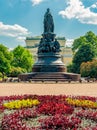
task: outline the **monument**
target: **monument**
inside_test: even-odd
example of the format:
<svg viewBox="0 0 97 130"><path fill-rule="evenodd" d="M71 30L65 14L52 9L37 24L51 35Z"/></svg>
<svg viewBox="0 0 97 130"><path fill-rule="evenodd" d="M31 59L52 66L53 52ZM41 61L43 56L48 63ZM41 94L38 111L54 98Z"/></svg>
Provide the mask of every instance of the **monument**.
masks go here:
<svg viewBox="0 0 97 130"><path fill-rule="evenodd" d="M40 41L38 48L37 57L38 57L36 62L33 66L32 68L32 72L31 73L23 74L19 75L19 79L23 81L29 80L36 81L57 81L55 82L62 81L68 81L73 80L75 81L80 80L80 76L79 74L69 73L66 72L66 67L61 60L60 49L60 44L55 37L56 37L56 34L54 34L54 23L52 15L49 8L48 8L44 16L44 22L43 20L44 29L41 40Z"/></svg>

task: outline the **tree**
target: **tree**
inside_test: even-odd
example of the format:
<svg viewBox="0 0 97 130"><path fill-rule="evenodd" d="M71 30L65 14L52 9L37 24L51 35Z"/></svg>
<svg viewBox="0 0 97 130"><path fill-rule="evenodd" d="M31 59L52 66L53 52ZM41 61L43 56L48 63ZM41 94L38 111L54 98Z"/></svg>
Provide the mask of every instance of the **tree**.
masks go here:
<svg viewBox="0 0 97 130"><path fill-rule="evenodd" d="M97 36L91 31L90 31L85 34L85 35L78 38L74 40L72 47L72 50L74 55L72 63L72 65L69 65L68 68L69 71L77 73L80 73L80 66L82 62L85 62L90 61L94 58L97 57Z"/></svg>
<svg viewBox="0 0 97 130"><path fill-rule="evenodd" d="M7 47L3 46L5 45L0 44L0 71L2 74L2 79L4 79L4 76L10 71L11 65L10 65L13 58L13 57L12 53L9 52Z"/></svg>
<svg viewBox="0 0 97 130"><path fill-rule="evenodd" d="M80 47L81 46L87 43L92 45L92 46L95 51L96 57L97 55L97 36L91 31L87 32L84 36L81 36L81 37L74 40L72 47L72 50L75 54L76 52Z"/></svg>
<svg viewBox="0 0 97 130"><path fill-rule="evenodd" d="M73 71L76 73L80 73L80 66L82 63L83 62L92 61L95 56L95 52L92 46L93 45L86 43L88 44L81 45L79 49L75 54L73 58L73 62L72 60L73 64L72 63L73 67Z"/></svg>
<svg viewBox="0 0 97 130"><path fill-rule="evenodd" d="M80 46L86 43L86 38L83 36L82 36L79 38L74 40L72 47L72 50L74 54L77 50L78 50Z"/></svg>
<svg viewBox="0 0 97 130"><path fill-rule="evenodd" d="M13 52L14 58L12 64L14 67L20 67L24 69L28 72L30 72L32 68L32 64L34 63L34 59L31 53L26 49L23 47L19 46L17 47L13 50Z"/></svg>

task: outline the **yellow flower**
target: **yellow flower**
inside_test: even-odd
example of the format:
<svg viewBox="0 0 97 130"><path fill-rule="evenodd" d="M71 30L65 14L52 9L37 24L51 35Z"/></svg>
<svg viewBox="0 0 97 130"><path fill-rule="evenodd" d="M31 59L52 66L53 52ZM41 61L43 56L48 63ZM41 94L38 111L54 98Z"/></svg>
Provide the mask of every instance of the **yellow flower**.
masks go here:
<svg viewBox="0 0 97 130"><path fill-rule="evenodd" d="M90 100L86 100L78 99L66 98L67 103L71 105L80 106L91 108L97 108L97 102L94 102Z"/></svg>
<svg viewBox="0 0 97 130"><path fill-rule="evenodd" d="M19 100L13 101L6 103L3 104L4 107L10 109L15 109L13 108L17 109L25 107L30 107L35 106L41 103L36 99L31 100L33 99L25 99L27 100L22 99L24 100Z"/></svg>
<svg viewBox="0 0 97 130"><path fill-rule="evenodd" d="M38 105L39 103L40 102L36 99L34 100L32 100L32 104L34 105Z"/></svg>

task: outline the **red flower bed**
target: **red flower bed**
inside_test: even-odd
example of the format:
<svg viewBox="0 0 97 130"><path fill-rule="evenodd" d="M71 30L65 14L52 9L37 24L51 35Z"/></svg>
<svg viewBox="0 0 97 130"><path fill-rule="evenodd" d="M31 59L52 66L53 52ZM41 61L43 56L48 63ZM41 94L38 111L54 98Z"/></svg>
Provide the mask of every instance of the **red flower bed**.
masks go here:
<svg viewBox="0 0 97 130"><path fill-rule="evenodd" d="M55 129L60 130L66 130L68 128L75 130L73 129L77 128L78 128L78 127L81 122L82 121L78 118L72 116L72 117L65 116L63 115L58 115L60 114L53 116L52 117L48 117L47 119L40 120L41 124L41 129L46 130L57 130Z"/></svg>
<svg viewBox="0 0 97 130"><path fill-rule="evenodd" d="M94 112L90 110L81 110L83 111L78 111L80 112L76 113L76 116L80 116L79 117L88 119L92 120L97 121L97 111L95 112Z"/></svg>
<svg viewBox="0 0 97 130"><path fill-rule="evenodd" d="M92 104L96 106L97 99L96 97L74 96L61 96L63 95L57 96L52 96L46 95L48 96L29 95L22 95L20 96L0 97L0 120L0 130L97 130L97 108L95 107L91 107ZM33 106L22 108L24 107L17 107L17 109L15 109L15 106L10 109L9 109L5 107L4 106L5 103L11 103L9 104L13 106L13 104L15 100L20 102L16 105L20 105L19 103L21 103L22 105L22 100L24 106L29 106L30 101L31 101L35 104L37 100L40 103L36 105L31 105ZM87 107L83 107L83 103L85 104L84 106L89 106ZM28 99L30 100L25 100Z"/></svg>
<svg viewBox="0 0 97 130"><path fill-rule="evenodd" d="M36 112L31 111L33 110L27 109L28 110L24 109L23 110L17 111L12 114L8 115L4 115L2 122L2 130L25 130L34 129L32 128L34 127L30 128L27 127L25 122L23 122L23 119L27 119L26 120L30 118L34 118L38 116L37 115Z"/></svg>
<svg viewBox="0 0 97 130"><path fill-rule="evenodd" d="M73 108L69 106L67 106L62 103L49 102L49 103L42 104L42 105L38 107L37 112L39 112L41 114L49 115L62 114L72 114L73 110Z"/></svg>

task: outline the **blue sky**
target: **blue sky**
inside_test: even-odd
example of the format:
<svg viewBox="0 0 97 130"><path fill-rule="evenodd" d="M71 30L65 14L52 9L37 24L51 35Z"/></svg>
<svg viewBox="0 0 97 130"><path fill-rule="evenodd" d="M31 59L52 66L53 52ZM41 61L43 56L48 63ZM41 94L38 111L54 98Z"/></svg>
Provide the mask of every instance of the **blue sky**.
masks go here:
<svg viewBox="0 0 97 130"><path fill-rule="evenodd" d="M97 36L97 4L96 0L0 0L0 42L10 48L13 48L19 45L25 46L25 42L24 39L28 36L38 36L42 34L43 30L43 24L44 12L45 14L47 8L50 8L51 12L53 16L55 27L55 34L58 36L65 36L68 42L73 40L73 39L77 38L82 35L89 31L93 31Z"/></svg>

